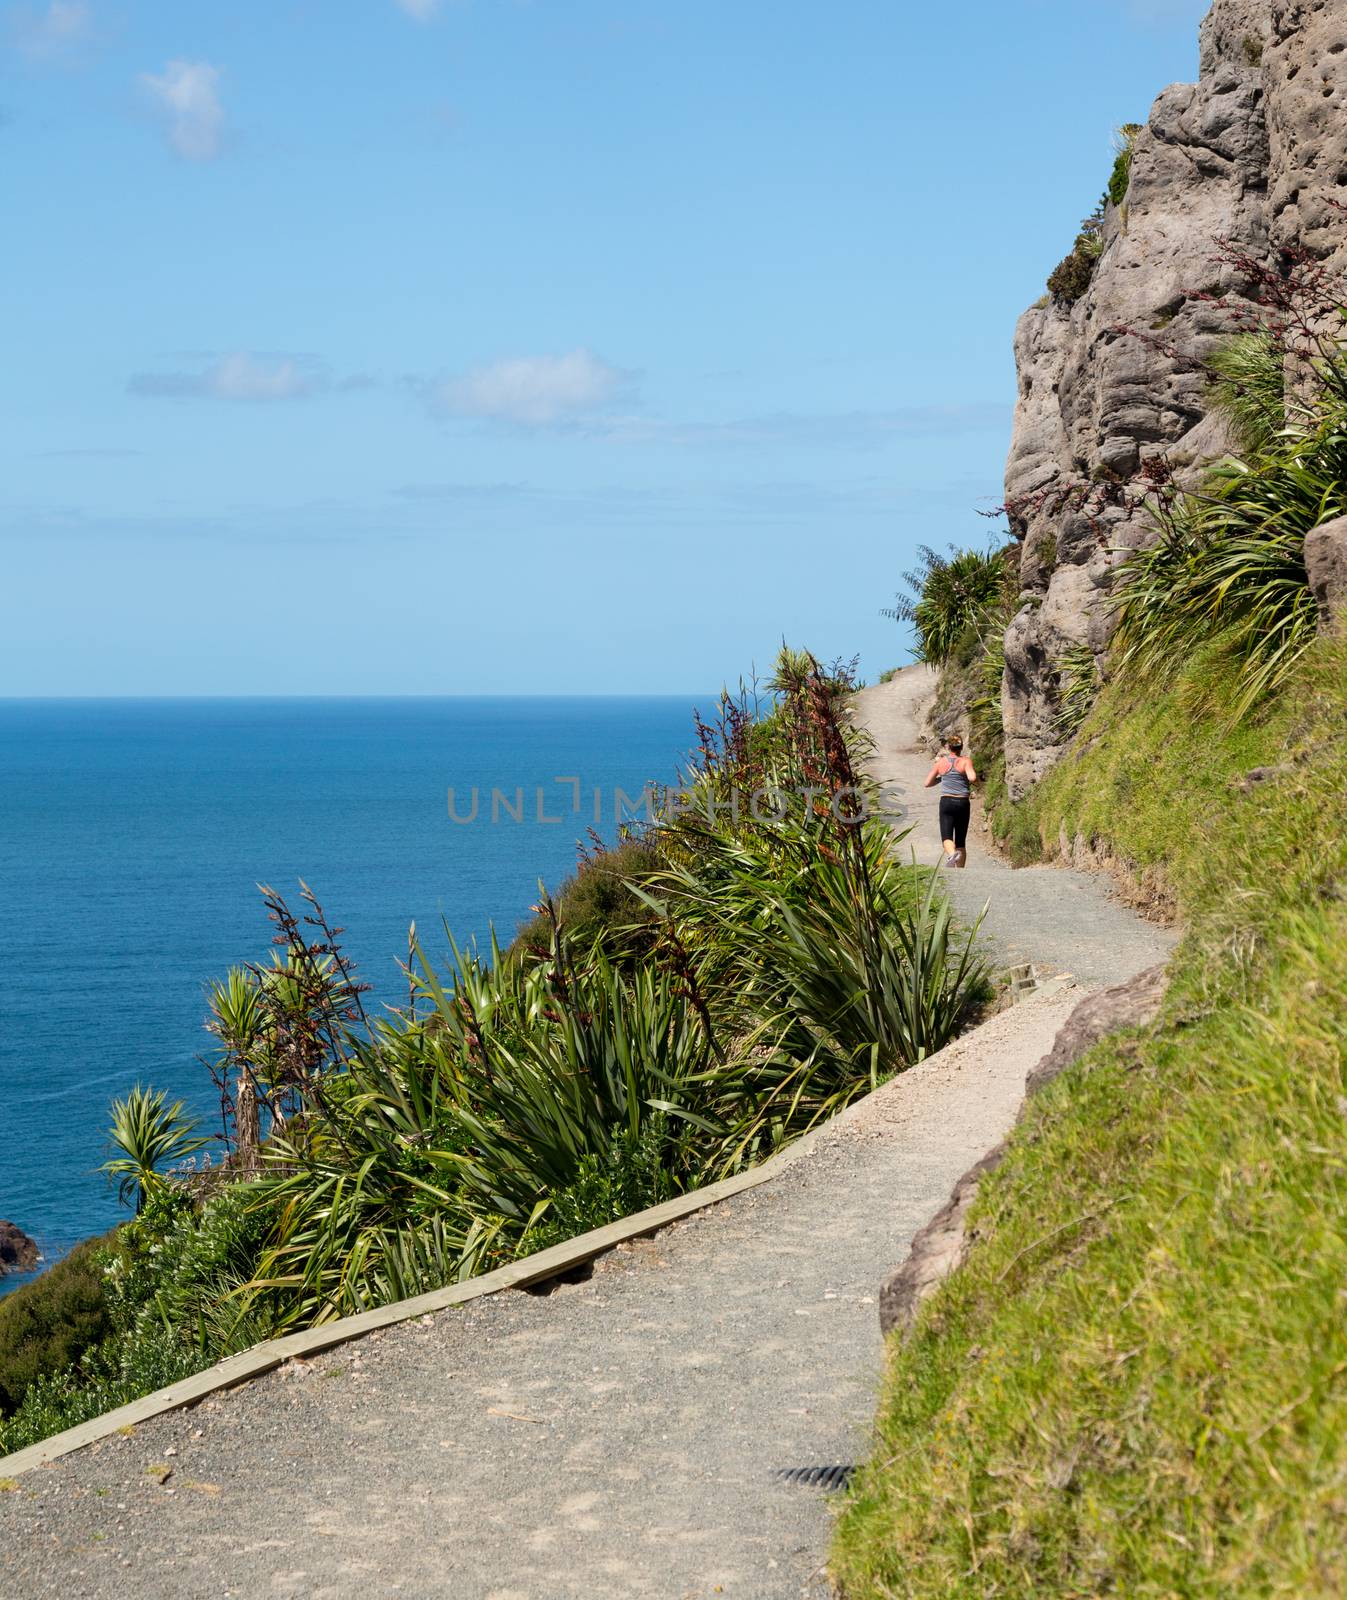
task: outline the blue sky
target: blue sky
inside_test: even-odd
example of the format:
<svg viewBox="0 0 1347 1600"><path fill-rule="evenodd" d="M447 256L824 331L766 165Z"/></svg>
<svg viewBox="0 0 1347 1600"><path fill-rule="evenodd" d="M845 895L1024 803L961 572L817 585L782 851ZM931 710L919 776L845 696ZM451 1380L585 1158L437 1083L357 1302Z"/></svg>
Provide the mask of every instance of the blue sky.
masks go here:
<svg viewBox="0 0 1347 1600"><path fill-rule="evenodd" d="M311 0L32 0L0 8L0 155L8 178L0 550L0 694L698 692L771 657L782 635L829 657L859 652L868 674L906 659L901 632L879 616L920 543L984 542L1009 440L1014 317L1036 296L1108 177L1112 127L1142 117L1162 86L1195 75L1199 0L976 0L954 7L881 0Z"/></svg>

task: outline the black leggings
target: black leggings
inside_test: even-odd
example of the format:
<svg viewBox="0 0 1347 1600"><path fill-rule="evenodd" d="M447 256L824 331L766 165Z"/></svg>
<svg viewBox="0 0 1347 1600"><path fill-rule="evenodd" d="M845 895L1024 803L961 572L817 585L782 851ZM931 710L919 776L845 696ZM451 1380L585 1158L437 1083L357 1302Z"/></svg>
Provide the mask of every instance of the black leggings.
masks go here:
<svg viewBox="0 0 1347 1600"><path fill-rule="evenodd" d="M939 820L942 841L952 840L959 851L965 848L971 809L970 799L943 794L939 801Z"/></svg>

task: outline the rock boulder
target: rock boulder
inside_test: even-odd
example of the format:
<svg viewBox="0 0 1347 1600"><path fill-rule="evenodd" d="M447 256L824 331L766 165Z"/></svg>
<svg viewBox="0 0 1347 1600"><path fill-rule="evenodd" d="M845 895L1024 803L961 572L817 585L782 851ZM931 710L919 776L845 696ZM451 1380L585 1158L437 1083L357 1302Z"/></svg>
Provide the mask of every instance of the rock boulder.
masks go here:
<svg viewBox="0 0 1347 1600"><path fill-rule="evenodd" d="M1339 517L1316 527L1305 538L1305 558L1310 586L1319 608L1321 632L1341 625L1347 603L1347 517Z"/></svg>
<svg viewBox="0 0 1347 1600"><path fill-rule="evenodd" d="M0 1275L31 1270L37 1266L41 1258L36 1243L12 1222L0 1220Z"/></svg>

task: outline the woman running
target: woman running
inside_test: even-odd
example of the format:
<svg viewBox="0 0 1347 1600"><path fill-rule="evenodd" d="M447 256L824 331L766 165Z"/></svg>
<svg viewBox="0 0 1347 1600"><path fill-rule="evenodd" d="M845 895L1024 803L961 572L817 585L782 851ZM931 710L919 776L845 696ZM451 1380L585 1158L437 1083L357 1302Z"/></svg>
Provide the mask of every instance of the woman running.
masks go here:
<svg viewBox="0 0 1347 1600"><path fill-rule="evenodd" d="M939 819L945 865L958 868L966 867L966 840L971 808L971 785L977 781L977 773L970 759L964 757L962 739L955 735L945 739L946 752L937 757L925 781L926 788L940 784Z"/></svg>

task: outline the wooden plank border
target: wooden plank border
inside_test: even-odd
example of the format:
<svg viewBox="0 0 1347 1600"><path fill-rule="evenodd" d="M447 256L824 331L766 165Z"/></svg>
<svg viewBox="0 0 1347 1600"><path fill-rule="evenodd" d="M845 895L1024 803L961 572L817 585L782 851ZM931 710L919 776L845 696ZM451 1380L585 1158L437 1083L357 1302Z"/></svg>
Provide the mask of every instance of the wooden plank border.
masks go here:
<svg viewBox="0 0 1347 1600"><path fill-rule="evenodd" d="M390 1326L509 1289L521 1289L567 1272L627 1241L647 1235L776 1177L787 1161L801 1154L809 1134L756 1168L687 1193L474 1278L427 1293L258 1344L164 1388L0 1458L0 1478L15 1477L169 1411L194 1404L212 1394L258 1377L297 1357L309 1356Z"/></svg>
<svg viewBox="0 0 1347 1600"><path fill-rule="evenodd" d="M0 1459L0 1478L13 1478L135 1426L270 1372L292 1359L322 1352L380 1329L511 1289L521 1289L560 1275L632 1239L642 1237L772 1180L803 1154L820 1135L864 1105L865 1096L751 1170L692 1191L472 1279L253 1346L191 1376ZM1073 981L1067 974L1042 983L1016 1003L1053 994ZM961 1045L976 1033L976 1029L952 1042Z"/></svg>

